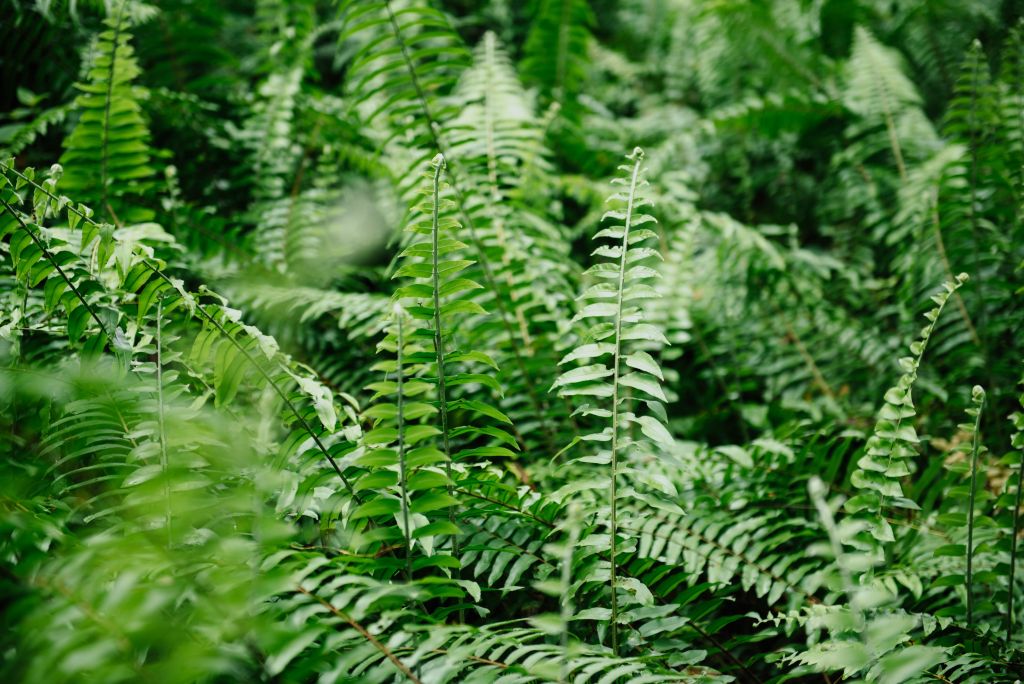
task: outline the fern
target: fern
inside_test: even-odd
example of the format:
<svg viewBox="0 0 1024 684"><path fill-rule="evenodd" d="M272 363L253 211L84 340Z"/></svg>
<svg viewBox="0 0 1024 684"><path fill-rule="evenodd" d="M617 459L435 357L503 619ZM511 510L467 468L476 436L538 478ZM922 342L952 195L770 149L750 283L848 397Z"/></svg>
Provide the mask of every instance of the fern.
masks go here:
<svg viewBox="0 0 1024 684"><path fill-rule="evenodd" d="M864 29L858 28L848 68L849 72L846 106L864 118L880 118L886 130L892 155L901 180L905 180L907 175L906 163L898 129L899 118L907 112L909 107L919 104L920 98L914 86L903 73L899 58L892 50L880 45L874 37Z"/></svg>
<svg viewBox="0 0 1024 684"><path fill-rule="evenodd" d="M642 177L643 151L638 148L628 158L632 164L619 167L628 175L615 179L624 189L612 195L611 200L621 207L607 212L605 218L622 224L602 229L594 237L611 240L613 246L599 246L594 253L609 260L595 264L586 274L597 281L580 296L584 305L577 316L579 320L595 319L588 332L589 342L567 356L561 363L584 361L588 363L564 372L555 383L561 396L609 399L608 408L582 406L579 413L607 419L610 427L582 438L587 441L607 442L608 450L595 457L582 457L590 462L609 465L608 523L610 538L611 636L612 650L618 654L618 601L617 564L619 531L617 513L619 495L620 459L627 449L637 446L624 429L631 424L637 425L648 438L660 443L671 442L671 436L658 418L650 415L638 416L628 409L626 392L635 389L653 414L663 413L664 394L659 384L662 374L650 355L643 351L627 351L629 341L664 338L652 326L643 323L638 303L651 297L653 290L644 282L658 273L644 265L644 261L658 254L654 250L637 245L657 236L651 230L637 227L655 220L641 211L649 203L642 194L647 181ZM611 366L595 360L610 356Z"/></svg>
<svg viewBox="0 0 1024 684"><path fill-rule="evenodd" d="M915 455L918 438L913 425L909 422L915 415L912 392L923 356L933 331L948 300L967 279L966 274L960 274L955 281L945 283L942 290L932 298L937 306L926 314L928 323L922 330L919 339L910 345L911 356L901 358L900 365L904 373L896 385L885 393L885 403L880 411L864 456L858 463L858 468L851 478L851 482L861 493L847 501L844 507L847 513L858 515L866 521L865 530L869 536L858 530L843 540L860 550L869 551L878 547L878 542L887 543L895 540L891 526L882 514L887 503L896 507L914 509L918 505L905 497L899 479L910 474L908 459Z"/></svg>
<svg viewBox="0 0 1024 684"><path fill-rule="evenodd" d="M453 142L445 127L455 116L457 100L446 100L442 96L457 83L456 75L465 65L467 54L441 14L425 7L415 6L398 12L387 1L346 7L343 37L367 41L352 65L358 88L367 95L358 105L366 121L371 122L385 109L396 116L410 116L418 129L411 140L415 145L408 167L415 168L435 150L447 158L456 159ZM489 238L470 211L470 198L473 190L462 177L457 166L450 166L448 174L460 220L464 225L479 268L479 279L489 292L499 293L504 291L489 252ZM494 298L494 312L502 328L508 349L521 379L529 388L529 395L538 414L543 412L536 380L530 377L523 348L529 348L528 337L514 319L514 303L508 303L505 295ZM381 148L395 143L394 135L407 129L403 122L392 121L391 132L384 135ZM400 173L398 180L401 195L409 197L413 184L407 174ZM437 47L421 48L423 40L440 42ZM484 197L485 202L493 190L493 182ZM388 44L388 49L379 49L382 44Z"/></svg>
<svg viewBox="0 0 1024 684"><path fill-rule="evenodd" d="M139 196L145 193L154 171L150 164L149 133L132 82L140 73L129 42L131 37L125 12L128 1L122 0L114 17L106 19L106 29L98 36L95 55L89 74L89 82L77 86L84 93L76 99L76 106L80 113L78 123L66 141L61 163L66 169L63 187L79 196L83 202L99 206L113 222L120 224L147 220L152 215L140 202Z"/></svg>
<svg viewBox="0 0 1024 684"><path fill-rule="evenodd" d="M543 94L557 102L568 111L573 110L581 92L586 72L586 55L591 39L589 28L594 24L594 16L587 0L537 0L534 4L534 16L524 48L526 56L522 64L523 73L527 78L541 87Z"/></svg>
<svg viewBox="0 0 1024 684"><path fill-rule="evenodd" d="M932 629L921 617L898 611L871 615L868 611L885 605L888 598L884 590L868 587L858 587L854 582L854 573L860 564L856 558L846 555L842 549L841 532L824 497L824 484L816 478L809 482L811 498L829 535L831 551L834 555L844 591L849 595L849 606L834 610L817 624L827 627L832 634L832 638L790 658L794 662L808 664L815 672L842 670L844 678L864 673L866 681L906 681L943 662L947 649L916 644L901 647L909 638L912 631L923 629L926 636Z"/></svg>
<svg viewBox="0 0 1024 684"><path fill-rule="evenodd" d="M970 482L970 493L968 507L968 534L966 550L966 567L965 580L967 592L967 619L968 627L972 625L974 614L974 577L972 566L975 552L974 537L977 490L977 479L979 451L979 430L985 394L983 389L976 385L972 391L972 401L974 406L968 410L968 415L974 417L974 424L970 431L972 436L971 449Z"/></svg>
<svg viewBox="0 0 1024 684"><path fill-rule="evenodd" d="M500 355L510 396L528 396L526 407L507 406L523 433L528 433L538 420L545 435L544 448L554 447L555 431L553 424L566 416L559 405L552 406L540 392L539 381L553 373L558 359L549 352L559 331L557 322L568 306L575 273L566 267L568 259L561 229L545 216L541 205L547 173L547 152L541 142L541 131L532 112L532 103L518 82L508 58L494 35L486 33L474 52L474 64L463 75L452 98L463 109L452 123L452 147L474 191L465 196L465 211L472 219L480 248L492 270L480 272L480 280L493 283L494 308L499 309L507 342ZM523 178L531 167L537 178Z"/></svg>

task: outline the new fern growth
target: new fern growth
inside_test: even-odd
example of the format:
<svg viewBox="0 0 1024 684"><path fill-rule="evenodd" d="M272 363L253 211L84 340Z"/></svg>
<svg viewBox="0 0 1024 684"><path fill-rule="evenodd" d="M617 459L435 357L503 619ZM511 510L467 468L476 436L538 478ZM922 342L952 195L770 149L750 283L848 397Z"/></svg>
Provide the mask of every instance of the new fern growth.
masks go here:
<svg viewBox="0 0 1024 684"><path fill-rule="evenodd" d="M967 415L974 418L972 424L961 425L961 429L966 429L971 436L970 449L969 492L968 515L967 523L968 531L966 550L966 564L965 583L967 595L967 622L969 629L972 625L974 617L974 582L973 565L975 549L974 538L977 489L978 460L980 453L985 449L980 444L980 428L982 412L984 406L985 392L980 386L975 386L972 391L972 407L967 410Z"/></svg>
<svg viewBox="0 0 1024 684"><path fill-rule="evenodd" d="M916 510L917 504L904 496L901 480L910 474L910 459L915 456L918 439L912 420L916 414L912 394L914 384L931 335L948 300L967 280L967 274L960 274L955 280L945 283L941 291L932 297L936 306L925 314L928 323L921 331L919 338L910 345L911 356L901 358L899 364L903 372L897 384L887 391L864 456L858 462L858 466L850 481L860 492L845 503L845 512L863 517L867 522L867 538L861 533L843 540L865 551L878 548L879 544L895 541L891 525L885 517L885 506Z"/></svg>

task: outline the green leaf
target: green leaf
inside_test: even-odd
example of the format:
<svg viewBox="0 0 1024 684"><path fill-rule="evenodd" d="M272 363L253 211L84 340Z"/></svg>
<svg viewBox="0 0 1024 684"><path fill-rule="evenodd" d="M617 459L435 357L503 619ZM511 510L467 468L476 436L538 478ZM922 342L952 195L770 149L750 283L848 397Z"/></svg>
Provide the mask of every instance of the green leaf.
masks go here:
<svg viewBox="0 0 1024 684"><path fill-rule="evenodd" d="M907 681L946 660L946 649L942 648L916 645L912 645L883 657L878 664L878 680L880 684L900 684Z"/></svg>
<svg viewBox="0 0 1024 684"><path fill-rule="evenodd" d="M671 434L659 420L649 416L642 416L636 419L641 427L641 432L659 444L670 445L675 442Z"/></svg>

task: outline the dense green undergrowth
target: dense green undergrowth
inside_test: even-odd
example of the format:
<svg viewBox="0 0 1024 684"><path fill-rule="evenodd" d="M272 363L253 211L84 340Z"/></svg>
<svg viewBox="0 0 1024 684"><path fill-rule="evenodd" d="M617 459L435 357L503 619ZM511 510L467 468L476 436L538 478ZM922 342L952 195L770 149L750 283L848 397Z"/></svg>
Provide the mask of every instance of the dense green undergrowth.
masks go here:
<svg viewBox="0 0 1024 684"><path fill-rule="evenodd" d="M1024 7L1011 0L486 0L178 0L0 0L0 678L5 682L737 682L1012 683L1024 678L1023 585L1018 571L1024 419L1020 392L1024 224Z"/></svg>

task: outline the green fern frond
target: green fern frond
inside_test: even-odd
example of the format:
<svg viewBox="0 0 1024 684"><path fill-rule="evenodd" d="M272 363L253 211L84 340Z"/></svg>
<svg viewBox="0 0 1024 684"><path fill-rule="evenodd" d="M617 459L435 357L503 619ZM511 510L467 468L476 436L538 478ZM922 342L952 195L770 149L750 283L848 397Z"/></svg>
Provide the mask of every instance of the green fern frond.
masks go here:
<svg viewBox="0 0 1024 684"><path fill-rule="evenodd" d="M98 35L95 55L89 73L89 82L77 85L83 93L76 100L76 107L80 113L78 122L65 141L65 151L60 162L66 169L62 187L79 196L83 202L100 207L111 221L120 224L147 221L153 214L139 201L147 190L154 172L150 164L149 132L132 82L140 73L131 45L128 19L124 15L127 2L123 0L115 16L105 20L106 29Z"/></svg>
<svg viewBox="0 0 1024 684"><path fill-rule="evenodd" d="M906 179L907 169L899 128L902 118L920 104L921 100L916 88L904 73L904 68L898 53L882 44L866 29L857 26L852 52L846 68L847 86L844 96L844 104L853 112L869 122L884 124L888 139L888 144L901 180Z"/></svg>
<svg viewBox="0 0 1024 684"><path fill-rule="evenodd" d="M587 54L592 37L590 31L595 22L594 14L587 0L535 0L533 18L524 48L525 56L520 67L527 81L540 87L544 96L561 104L567 114L572 112L581 93L588 63Z"/></svg>
<svg viewBox="0 0 1024 684"><path fill-rule="evenodd" d="M643 151L637 148L628 158L632 164L619 167L626 174L612 182L624 187L609 198L617 206L604 215L614 223L596 233L595 239L610 240L595 249L594 254L604 258L583 274L597 281L580 296L583 305L576 318L588 324L587 343L566 356L561 363L586 362L562 373L553 385L562 397L582 397L608 401L607 406L581 406L577 413L607 420L607 427L580 439L608 445L606 450L581 458L587 462L604 464L609 467L608 521L610 538L611 635L613 652L618 653L618 586L617 582L619 477L630 470L626 454L640 444L632 438L629 426L636 425L648 440L669 444L673 439L663 423L665 396L660 384L662 372L651 356L643 350L630 350L641 340L665 340L661 332L643 321L641 304L657 294L647 282L659 274L645 263L660 253L642 244L657 236L651 229L639 227L656 220L643 210L651 202L644 197L645 180L642 175ZM651 415L637 415L633 411L628 393L636 392L636 403L645 402Z"/></svg>
<svg viewBox="0 0 1024 684"><path fill-rule="evenodd" d="M956 280L945 283L942 290L932 298L936 306L925 315L928 323L922 330L919 339L910 345L911 356L900 359L900 367L904 372L896 386L888 390L865 454L858 463L858 468L851 478L851 484L861 492L844 503L846 512L864 519L868 535L858 532L843 541L863 551L877 550L879 543L892 543L895 539L891 526L882 515L886 505L911 509L918 508L917 504L904 496L901 480L911 473L909 460L916 455L916 446L919 440L911 419L916 415L912 395L913 388L923 356L933 331L949 298L968 280L966 274L960 274Z"/></svg>

